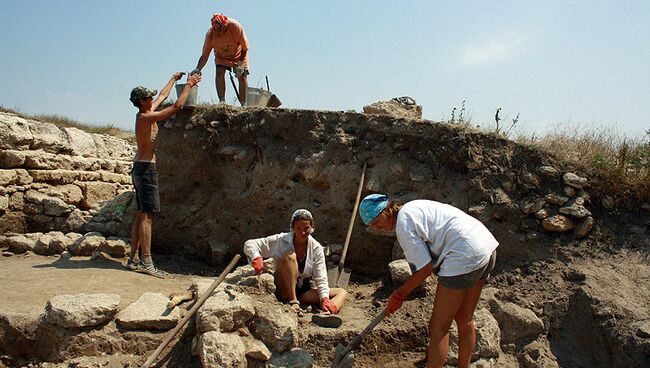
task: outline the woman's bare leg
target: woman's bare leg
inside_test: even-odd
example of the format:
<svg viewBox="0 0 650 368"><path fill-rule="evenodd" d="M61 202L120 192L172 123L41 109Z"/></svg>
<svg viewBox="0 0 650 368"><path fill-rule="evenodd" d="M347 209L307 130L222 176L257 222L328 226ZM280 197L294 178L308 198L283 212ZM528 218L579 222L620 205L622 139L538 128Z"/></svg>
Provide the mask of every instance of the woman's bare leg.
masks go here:
<svg viewBox="0 0 650 368"><path fill-rule="evenodd" d="M458 368L466 368L470 366L471 357L476 341L476 334L475 325L473 319L474 312L478 303L482 289L484 284L484 280L479 280L475 286L467 290L467 293L460 308L456 314L455 319L458 329Z"/></svg>
<svg viewBox="0 0 650 368"><path fill-rule="evenodd" d="M281 298L288 301L297 300L295 288L296 286L298 274L298 267L296 255L294 251L287 251L282 255L278 264L278 269L275 276L275 281L278 292Z"/></svg>
<svg viewBox="0 0 650 368"><path fill-rule="evenodd" d="M461 290L448 288L438 283L432 314L429 326L430 340L428 350L428 359L427 368L442 368L447 358L449 339L449 329L455 317L463 302L468 289Z"/></svg>

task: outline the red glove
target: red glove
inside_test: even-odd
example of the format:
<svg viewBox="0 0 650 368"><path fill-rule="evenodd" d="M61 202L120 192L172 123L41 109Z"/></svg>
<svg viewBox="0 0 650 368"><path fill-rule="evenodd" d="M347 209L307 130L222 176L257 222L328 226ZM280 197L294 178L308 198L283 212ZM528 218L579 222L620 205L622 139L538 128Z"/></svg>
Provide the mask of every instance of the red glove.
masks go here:
<svg viewBox="0 0 650 368"><path fill-rule="evenodd" d="M261 257L256 257L252 262L252 266L258 275L262 273L263 269L263 258Z"/></svg>
<svg viewBox="0 0 650 368"><path fill-rule="evenodd" d="M326 297L321 300L321 306L324 310L328 311L333 314L337 314L338 310L337 306L327 297Z"/></svg>
<svg viewBox="0 0 650 368"><path fill-rule="evenodd" d="M404 296L403 296L396 291L390 295L390 296L387 302L386 309L386 315L387 317L394 313L401 307L404 300Z"/></svg>

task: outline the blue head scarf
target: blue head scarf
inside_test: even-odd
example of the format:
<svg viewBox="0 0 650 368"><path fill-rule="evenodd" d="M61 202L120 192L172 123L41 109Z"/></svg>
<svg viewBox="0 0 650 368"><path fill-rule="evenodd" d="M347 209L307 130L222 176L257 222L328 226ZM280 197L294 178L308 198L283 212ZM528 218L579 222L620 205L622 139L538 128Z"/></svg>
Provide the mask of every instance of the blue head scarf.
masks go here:
<svg viewBox="0 0 650 368"><path fill-rule="evenodd" d="M360 216L363 222L367 225L375 219L386 207L388 203L388 196L383 194L372 194L367 196L361 201L359 211Z"/></svg>

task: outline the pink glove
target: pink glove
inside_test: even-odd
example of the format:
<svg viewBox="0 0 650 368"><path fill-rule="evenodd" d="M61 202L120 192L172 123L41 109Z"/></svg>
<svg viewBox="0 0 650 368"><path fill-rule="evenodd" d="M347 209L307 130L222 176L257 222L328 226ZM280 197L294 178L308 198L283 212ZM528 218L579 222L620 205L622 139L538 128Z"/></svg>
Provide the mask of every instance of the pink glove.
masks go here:
<svg viewBox="0 0 650 368"><path fill-rule="evenodd" d="M327 297L326 297L321 300L321 306L324 310L328 311L333 314L337 314L338 310L337 306Z"/></svg>
<svg viewBox="0 0 650 368"><path fill-rule="evenodd" d="M387 317L394 313L401 307L404 300L404 296L403 296L396 291L390 295L390 296L387 302L386 309L386 315Z"/></svg>
<svg viewBox="0 0 650 368"><path fill-rule="evenodd" d="M252 266L258 275L262 273L263 269L263 258L261 257L256 257L252 262Z"/></svg>

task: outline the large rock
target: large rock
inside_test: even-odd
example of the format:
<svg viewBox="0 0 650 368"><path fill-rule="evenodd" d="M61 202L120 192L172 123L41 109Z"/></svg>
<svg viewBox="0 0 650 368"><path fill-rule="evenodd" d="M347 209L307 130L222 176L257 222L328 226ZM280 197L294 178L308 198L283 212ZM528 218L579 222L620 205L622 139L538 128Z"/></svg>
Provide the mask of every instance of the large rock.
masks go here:
<svg viewBox="0 0 650 368"><path fill-rule="evenodd" d="M419 105L411 105L403 104L395 100L391 100L387 101L379 101L363 107L363 112L366 114L372 114L389 115L397 118L401 118L419 120L422 118L422 107Z"/></svg>
<svg viewBox="0 0 650 368"><path fill-rule="evenodd" d="M75 295L58 295L51 298L47 303L45 309L45 320L52 324L67 328L78 328L94 326L106 323L112 319L118 310L120 300L120 296L116 294L79 294Z"/></svg>
<svg viewBox="0 0 650 368"><path fill-rule="evenodd" d="M0 151L0 168L10 169L11 168L18 168L23 166L25 162L26 156L25 151L3 150L5 151Z"/></svg>
<svg viewBox="0 0 650 368"><path fill-rule="evenodd" d="M83 194L81 189L77 185L71 184L67 184L63 185L60 185L55 188L62 194L64 202L68 204L74 205L76 206L80 204L83 198Z"/></svg>
<svg viewBox="0 0 650 368"><path fill-rule="evenodd" d="M77 256L90 256L94 251L100 247L105 240L105 238L98 233L89 233L74 241L72 244L68 246L68 250L72 255Z"/></svg>
<svg viewBox="0 0 650 368"><path fill-rule="evenodd" d="M281 353L291 348L297 335L298 320L294 311L283 308L278 305L260 304L255 306L256 314L250 327L253 334L264 343L272 351L276 353Z"/></svg>
<svg viewBox="0 0 650 368"><path fill-rule="evenodd" d="M242 339L246 349L245 356L255 360L260 361L266 362L271 358L272 354L263 342L254 338L251 336L241 336L241 341Z"/></svg>
<svg viewBox="0 0 650 368"><path fill-rule="evenodd" d="M32 134L33 140L30 149L33 150L41 150L52 153L69 152L70 148L66 135L64 134L62 130L53 124L40 122L35 122L29 125L29 128Z"/></svg>
<svg viewBox="0 0 650 368"><path fill-rule="evenodd" d="M562 215L557 215L545 218L542 222L542 226L544 230L551 232L563 232L571 230L575 227L575 223L570 219Z"/></svg>
<svg viewBox="0 0 650 368"><path fill-rule="evenodd" d="M14 185L23 186L29 184L33 182L33 178L29 175L27 171L23 169L14 169L8 170L0 169L0 186L5 186Z"/></svg>
<svg viewBox="0 0 650 368"><path fill-rule="evenodd" d="M581 189L582 189L588 186L588 180L573 173L565 173L563 176L564 183L574 188Z"/></svg>
<svg viewBox="0 0 650 368"><path fill-rule="evenodd" d="M549 343L546 339L541 338L525 345L518 357L520 365L525 368L559 368L559 364L557 363L557 359L550 348Z"/></svg>
<svg viewBox="0 0 650 368"><path fill-rule="evenodd" d="M562 214L569 215L579 219L589 216L591 216L591 212L586 208L582 205L576 203L571 204L571 205L559 208L559 212Z"/></svg>
<svg viewBox="0 0 650 368"><path fill-rule="evenodd" d="M87 209L91 207L96 204L113 199L117 193L117 186L116 184L100 182L88 182L82 184L83 199L81 203L82 207Z"/></svg>
<svg viewBox="0 0 650 368"><path fill-rule="evenodd" d="M30 122L13 114L0 112L0 149L24 150L29 148L32 142L33 138L32 134L29 128Z"/></svg>
<svg viewBox="0 0 650 368"><path fill-rule="evenodd" d="M273 355L266 365L267 368L313 368L313 359L311 355L308 351L298 348L296 348L279 355Z"/></svg>
<svg viewBox="0 0 650 368"><path fill-rule="evenodd" d="M390 262L388 265L389 273L392 281L396 283L400 284L404 283L407 279L411 277L412 273L409 263L404 259L401 259Z"/></svg>
<svg viewBox="0 0 650 368"><path fill-rule="evenodd" d="M216 294L207 299L203 306L197 312L196 316L197 330L201 333L211 331L231 332L245 326L253 317L255 313L251 298L245 294L225 289L227 290Z"/></svg>
<svg viewBox="0 0 650 368"><path fill-rule="evenodd" d="M511 343L523 338L535 337L544 332L544 324L535 314L532 310L522 307L510 302L504 302L497 299L490 299L490 309L494 318L498 321L501 332L501 343Z"/></svg>
<svg viewBox="0 0 650 368"><path fill-rule="evenodd" d="M199 336L197 343L198 354L203 367L213 367L246 368L247 362L245 355L246 349L241 339L237 334L233 333L228 334L217 331L210 331Z"/></svg>
<svg viewBox="0 0 650 368"><path fill-rule="evenodd" d="M170 329L177 325L180 318L180 312L178 307L175 307L170 310L167 306L169 298L163 294L148 292L142 295L138 300L128 306L117 314L116 321L120 327L127 329Z"/></svg>
<svg viewBox="0 0 650 368"><path fill-rule="evenodd" d="M0 195L0 214L4 213L5 212L9 209L9 196L2 195L1 197Z"/></svg>
<svg viewBox="0 0 650 368"><path fill-rule="evenodd" d="M476 328L476 344L472 356L472 361L482 358L494 358L498 357L501 351L500 347L501 337L500 339L501 332L497 321L486 308L479 308L474 315L474 321ZM453 365L457 363L458 355L458 331L456 323L452 323L449 336L449 357L447 363Z"/></svg>
<svg viewBox="0 0 650 368"><path fill-rule="evenodd" d="M50 250L50 244L53 238L52 236L48 234L44 234L37 240L35 245L34 247L34 251L36 254L43 255L50 255L55 253L51 251Z"/></svg>
<svg viewBox="0 0 650 368"><path fill-rule="evenodd" d="M117 239L111 238L113 239L105 239L101 241L99 246L97 249L98 251L106 253L113 257L118 258L122 258L127 256L128 250L127 252L128 247L127 243L121 239Z"/></svg>
<svg viewBox="0 0 650 368"><path fill-rule="evenodd" d="M96 156L97 148L94 140L92 135L79 129L75 128L64 128L63 130L65 134L70 145L70 150L71 154L76 155L88 157Z"/></svg>
<svg viewBox="0 0 650 368"><path fill-rule="evenodd" d="M36 241L25 236L21 235L14 236L8 237L7 242L10 253L11 252L18 254L33 250L36 244Z"/></svg>

